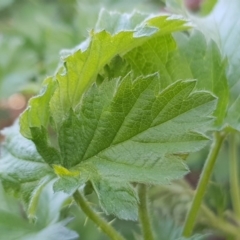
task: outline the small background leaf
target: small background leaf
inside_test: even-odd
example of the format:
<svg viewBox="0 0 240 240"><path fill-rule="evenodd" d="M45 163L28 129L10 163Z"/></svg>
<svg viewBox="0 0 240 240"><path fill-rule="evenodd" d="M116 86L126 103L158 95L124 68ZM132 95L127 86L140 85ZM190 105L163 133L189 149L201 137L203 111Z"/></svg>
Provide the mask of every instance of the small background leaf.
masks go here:
<svg viewBox="0 0 240 240"><path fill-rule="evenodd" d="M116 216L120 219L131 220L138 220L138 198L135 189L129 183L122 181L116 181L116 179L101 179L99 180L93 180L92 182L99 199L100 205L106 214L112 214Z"/></svg>
<svg viewBox="0 0 240 240"><path fill-rule="evenodd" d="M227 58L229 65L227 71L227 76L230 92L230 102L228 110L227 117L225 121L226 124L231 125L235 129L240 130L240 117L238 109L240 86L240 73L239 62L240 48L239 44L240 38L240 30L236 27L239 23L239 18L240 2L237 0L232 0L228 1L222 0L218 0L210 14L205 17L201 18L190 15L189 16L196 25L199 30L202 31L207 39L213 39L217 44L220 50L222 55Z"/></svg>
<svg viewBox="0 0 240 240"><path fill-rule="evenodd" d="M228 105L229 95L228 83L226 75L226 69L227 65L226 60L222 60L221 54L215 42L211 41L207 42L204 36L201 32L195 30L191 31L189 37L187 34L181 33L175 35L181 56L186 59L191 70L192 77L198 79L197 85L197 89L208 90L214 93L218 98L218 103L217 108L214 114L216 118L216 123L219 127L223 123Z"/></svg>
<svg viewBox="0 0 240 240"><path fill-rule="evenodd" d="M0 239L3 240L7 239L9 240L13 240L17 239L22 240L27 240L38 239L36 240L48 239L71 240L78 239L77 233L73 231L66 228L65 225L69 222L69 218L62 222L58 222L60 210L61 210L63 203L68 197L62 193L53 193L52 187L52 183L50 183L44 189L39 200L37 207L36 219L35 224L29 222L23 209L20 203L15 199L6 195L0 183L0 233L1 231Z"/></svg>

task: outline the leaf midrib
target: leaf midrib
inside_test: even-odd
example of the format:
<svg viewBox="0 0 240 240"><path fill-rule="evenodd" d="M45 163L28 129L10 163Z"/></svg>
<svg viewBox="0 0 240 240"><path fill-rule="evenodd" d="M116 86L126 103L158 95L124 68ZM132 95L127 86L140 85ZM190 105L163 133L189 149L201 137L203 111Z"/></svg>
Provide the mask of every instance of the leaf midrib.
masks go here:
<svg viewBox="0 0 240 240"><path fill-rule="evenodd" d="M137 135L130 137L127 139L123 141L119 142L115 144L113 144L103 149L96 154L87 158L82 160L83 161L87 161L96 156L97 156L103 152L114 146L116 146L130 140L135 137L144 132L150 130L148 129L153 128L157 126L156 124L155 126L151 126L148 128L138 133ZM187 113L187 112L192 110L192 108L188 110L183 112L180 114L174 117L175 118L167 119L166 121L159 123L162 124L163 124L180 116L183 114ZM201 104L196 107L199 107L205 104L207 104L210 102L205 102ZM165 88L163 91L159 93L159 95L163 92L167 90ZM184 90L186 90L184 89L186 88L182 89L179 93ZM177 95L174 95L171 99L172 99ZM191 93L188 95L189 96Z"/></svg>

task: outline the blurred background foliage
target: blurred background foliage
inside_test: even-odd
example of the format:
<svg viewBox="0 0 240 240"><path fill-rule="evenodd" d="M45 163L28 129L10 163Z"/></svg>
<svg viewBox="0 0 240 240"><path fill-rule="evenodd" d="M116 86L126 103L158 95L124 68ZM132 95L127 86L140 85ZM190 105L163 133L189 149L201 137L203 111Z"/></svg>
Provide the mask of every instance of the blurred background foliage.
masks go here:
<svg viewBox="0 0 240 240"><path fill-rule="evenodd" d="M58 66L61 50L73 48L88 36L88 31L94 27L99 11L103 6L107 9L125 12L130 12L134 9L142 10L146 12L155 12L166 11L164 1L158 0L74 0L0 0L0 129L11 124L18 115L25 109L28 98L37 93L43 80L47 76L52 75ZM160 187L154 187L151 191L152 204L155 217L162 220L156 223L156 229L158 229L158 238L162 240L174 240L181 232L181 228L175 227L182 224L186 211L192 196L185 193L192 190L191 186L195 187L208 150L204 150L188 157L188 162L192 172L186 177L191 185L187 186L177 183L174 190L170 191ZM213 178L215 182L210 185L206 198L206 203L215 214L224 215L226 209L231 208L228 190L229 186L228 155L228 146L226 142L216 166ZM91 222L87 220L79 208L72 204L66 206L61 212L61 219L68 217L75 217L68 226L78 232L82 239L91 240L102 240L107 239ZM168 0L168 7L173 10L184 4L191 10L203 15L209 14L217 0L188 0L184 1L178 0ZM136 223L116 220L113 224L129 239L140 239L138 226ZM204 218L198 230L208 233L208 224ZM91 202L96 203L96 197L92 194L89 198ZM206 237L206 239L218 239L217 235L213 237ZM115 220L110 216L109 221Z"/></svg>
<svg viewBox="0 0 240 240"><path fill-rule="evenodd" d="M100 9L104 7L110 10L125 11L129 12L134 9L144 10L149 12L156 11L160 11L161 6L163 5L161 1L147 0L123 0L119 1L115 0L104 0L100 1L94 0L0 0L0 123L0 130L4 125L9 125L24 108L27 104L23 97L27 99L32 95L38 92L41 83L47 76L52 75L57 67L60 57L60 51L63 49L70 49L77 45L88 36L88 31L93 28L97 19ZM12 109L9 113L9 108Z"/></svg>
<svg viewBox="0 0 240 240"><path fill-rule="evenodd" d="M1 54L0 63L0 72L1 86L0 94L1 98L6 97L15 92L24 90L35 91L36 87L35 84L41 82L46 76L53 73L58 63L60 50L64 48L72 48L78 44L87 37L88 33L87 31L94 27L100 8L105 7L110 10L127 11L134 9L143 9L146 11L154 10L154 5L158 3L153 1L136 0L128 1L124 0L120 1L106 0L101 1L91 0L80 0L82 1L71 0L1 0L0 7L0 50Z"/></svg>

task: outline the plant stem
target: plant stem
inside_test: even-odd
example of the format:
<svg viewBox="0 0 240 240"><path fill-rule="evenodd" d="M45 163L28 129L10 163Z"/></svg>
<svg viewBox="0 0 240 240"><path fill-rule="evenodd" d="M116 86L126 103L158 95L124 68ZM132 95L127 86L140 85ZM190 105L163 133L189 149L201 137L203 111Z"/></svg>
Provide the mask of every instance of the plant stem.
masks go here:
<svg viewBox="0 0 240 240"><path fill-rule="evenodd" d="M139 184L138 188L139 204L138 209L139 219L141 226L144 240L154 240L154 237L153 233L150 219L148 210L147 191L147 186L143 184Z"/></svg>
<svg viewBox="0 0 240 240"><path fill-rule="evenodd" d="M95 212L94 211L89 205L86 200L80 193L79 191L76 191L73 195L75 201L81 208L84 213L99 227L100 227L103 232L112 240L124 240L124 238L109 224Z"/></svg>
<svg viewBox="0 0 240 240"><path fill-rule="evenodd" d="M240 218L240 190L238 174L238 165L237 160L238 162L237 155L237 145L236 138L234 133L233 132L231 137L230 135L230 175L230 187L231 197L232 201L233 209L237 217Z"/></svg>
<svg viewBox="0 0 240 240"><path fill-rule="evenodd" d="M218 155L220 149L223 141L225 137L225 133L220 133L216 132L215 135L215 139L212 146L202 172L201 175L192 204L188 213L186 219L183 231L183 236L186 237L190 237L192 233L193 229L199 209L200 209L201 203L203 199L208 184Z"/></svg>

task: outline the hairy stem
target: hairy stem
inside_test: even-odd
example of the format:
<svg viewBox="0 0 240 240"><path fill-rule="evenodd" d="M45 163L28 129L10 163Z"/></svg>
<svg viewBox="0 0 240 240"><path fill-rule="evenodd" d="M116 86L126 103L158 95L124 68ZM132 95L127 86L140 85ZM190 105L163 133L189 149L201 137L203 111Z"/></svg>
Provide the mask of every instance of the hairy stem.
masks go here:
<svg viewBox="0 0 240 240"><path fill-rule="evenodd" d="M223 141L225 137L225 133L217 133L219 132L215 133L215 138L212 146L202 172L201 175L192 204L188 213L186 219L183 231L183 236L186 237L190 237L192 233L193 229L197 216L198 213L208 184L215 164L217 157Z"/></svg>
<svg viewBox="0 0 240 240"><path fill-rule="evenodd" d="M73 195L75 201L81 208L88 218L92 220L111 240L125 240L115 229L102 218L90 207L85 198L81 195L79 191L76 191Z"/></svg>
<svg viewBox="0 0 240 240"><path fill-rule="evenodd" d="M143 235L143 239L146 240L154 240L154 236L153 233L150 219L148 210L147 191L147 186L143 184L139 184L138 188L139 204L138 210L139 218Z"/></svg>
<svg viewBox="0 0 240 240"><path fill-rule="evenodd" d="M234 136L234 132L230 138L230 187L231 197L232 201L233 209L237 217L240 218L240 193L238 173L238 165L237 160L238 162L237 155L237 144L235 134Z"/></svg>

